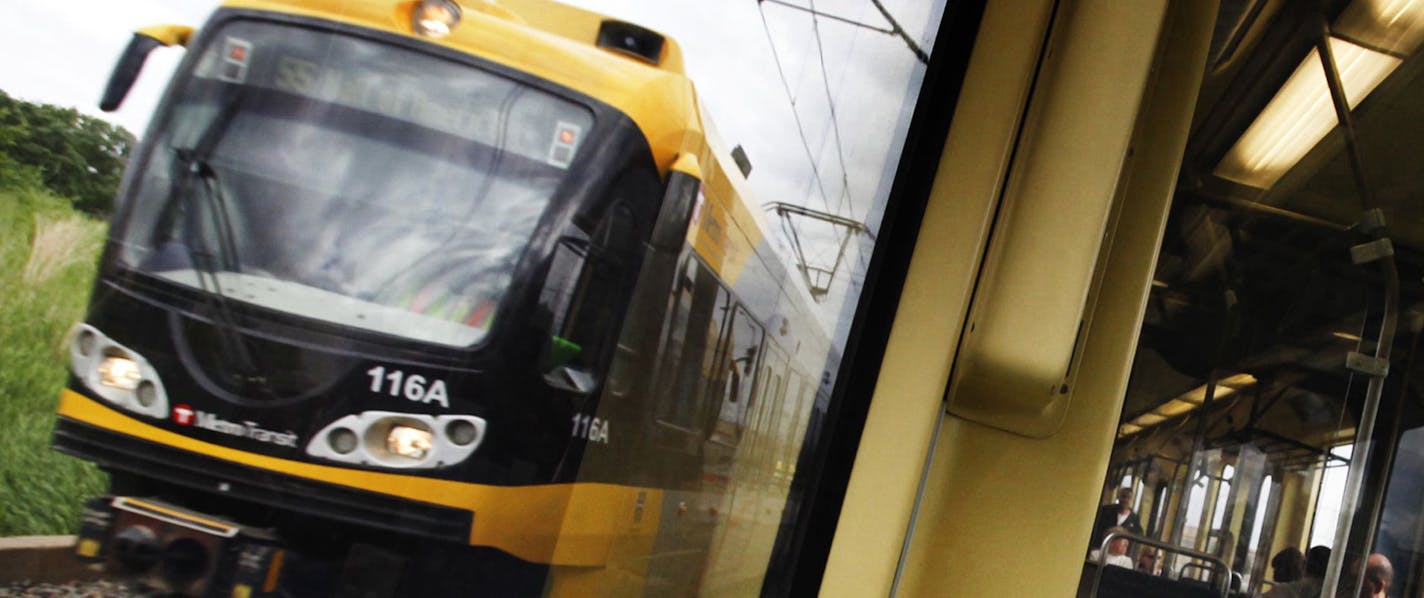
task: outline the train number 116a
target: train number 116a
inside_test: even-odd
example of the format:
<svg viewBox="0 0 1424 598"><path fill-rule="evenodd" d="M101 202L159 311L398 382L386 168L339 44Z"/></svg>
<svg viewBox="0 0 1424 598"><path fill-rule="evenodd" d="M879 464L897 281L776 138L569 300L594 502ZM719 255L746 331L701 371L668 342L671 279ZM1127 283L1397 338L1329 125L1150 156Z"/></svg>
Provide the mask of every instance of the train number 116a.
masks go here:
<svg viewBox="0 0 1424 598"><path fill-rule="evenodd" d="M609 439L609 421L583 414L574 414L573 419L572 437L577 438L582 438L593 442L608 443Z"/></svg>
<svg viewBox="0 0 1424 598"><path fill-rule="evenodd" d="M417 374L408 375L400 370L387 371L383 366L377 366L366 372L371 379L370 391L381 394L383 387L388 387L387 394L393 397L403 397L408 400L426 403L438 403L445 408L449 407L447 391L444 381L437 379L427 382L426 378Z"/></svg>

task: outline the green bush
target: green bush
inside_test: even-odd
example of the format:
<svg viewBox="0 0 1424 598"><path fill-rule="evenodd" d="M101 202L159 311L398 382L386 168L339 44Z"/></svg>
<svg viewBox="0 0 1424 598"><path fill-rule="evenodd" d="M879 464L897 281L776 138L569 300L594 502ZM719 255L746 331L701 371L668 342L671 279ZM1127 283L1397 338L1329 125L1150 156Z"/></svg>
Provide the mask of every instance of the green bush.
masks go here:
<svg viewBox="0 0 1424 598"><path fill-rule="evenodd" d="M66 377L62 343L69 326L83 317L105 228L103 223L72 208L70 201L40 188L33 172L0 159L0 424L9 435L0 445L0 536L72 533L77 530L82 499L103 492L107 479L95 466L50 450L50 439L54 426L56 401Z"/></svg>
<svg viewBox="0 0 1424 598"><path fill-rule="evenodd" d="M81 114L75 109L21 101L0 90L0 188L25 188L37 182L57 196L65 198L76 209L98 215L111 212L113 196L135 138L127 130L99 119ZM19 176L19 181L5 179Z"/></svg>

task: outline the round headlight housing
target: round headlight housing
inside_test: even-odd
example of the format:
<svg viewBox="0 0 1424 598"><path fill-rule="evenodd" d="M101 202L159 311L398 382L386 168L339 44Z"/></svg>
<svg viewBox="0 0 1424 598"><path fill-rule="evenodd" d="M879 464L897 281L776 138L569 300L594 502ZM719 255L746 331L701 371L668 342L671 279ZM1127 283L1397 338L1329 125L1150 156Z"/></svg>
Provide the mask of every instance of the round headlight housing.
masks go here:
<svg viewBox="0 0 1424 598"><path fill-rule="evenodd" d="M79 323L72 328L69 337L69 366L81 385L98 398L118 407L162 420L169 417L168 400L159 374L140 352L117 342L98 329L86 323Z"/></svg>
<svg viewBox="0 0 1424 598"><path fill-rule="evenodd" d="M341 417L327 424L308 441L305 451L308 455L337 462L403 469L431 469L453 465L463 462L476 452L485 439L487 424L482 417L464 414L448 414L440 415L378 411L368 411Z"/></svg>
<svg viewBox="0 0 1424 598"><path fill-rule="evenodd" d="M337 428L328 433L327 439L331 447L336 453L345 455L350 453L356 449L358 444L358 437L355 432L347 428Z"/></svg>
<svg viewBox="0 0 1424 598"><path fill-rule="evenodd" d="M466 446L475 442L478 438L479 432L475 423L469 420L459 419L450 421L445 428L446 435L453 444L460 446Z"/></svg>
<svg viewBox="0 0 1424 598"><path fill-rule="evenodd" d="M458 4L450 0L424 0L414 7L412 14L412 29L417 33L424 36L437 39L448 36L459 22L462 12Z"/></svg>

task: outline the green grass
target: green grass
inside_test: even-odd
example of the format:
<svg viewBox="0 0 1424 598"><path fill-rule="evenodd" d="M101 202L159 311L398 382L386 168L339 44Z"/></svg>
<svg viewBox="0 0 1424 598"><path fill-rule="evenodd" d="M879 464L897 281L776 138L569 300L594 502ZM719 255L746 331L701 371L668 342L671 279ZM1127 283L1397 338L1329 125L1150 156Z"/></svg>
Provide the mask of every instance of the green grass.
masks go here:
<svg viewBox="0 0 1424 598"><path fill-rule="evenodd" d="M0 428L6 435L0 442L0 536L73 533L77 530L82 500L104 491L107 482L103 473L90 464L50 450L57 398L66 378L62 339L71 325L83 317L104 232L104 224L70 209L69 202L41 191L0 189Z"/></svg>

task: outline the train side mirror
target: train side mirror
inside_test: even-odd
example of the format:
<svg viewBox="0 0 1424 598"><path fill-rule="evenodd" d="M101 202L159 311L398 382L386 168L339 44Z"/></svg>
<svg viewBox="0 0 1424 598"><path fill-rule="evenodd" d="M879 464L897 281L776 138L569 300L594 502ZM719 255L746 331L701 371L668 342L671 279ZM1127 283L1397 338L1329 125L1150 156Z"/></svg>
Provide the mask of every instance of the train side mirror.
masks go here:
<svg viewBox="0 0 1424 598"><path fill-rule="evenodd" d="M177 25L164 25L141 29L135 33L114 67L99 104L102 111L111 112L119 107L127 95L140 72L148 54L154 49L163 46L185 46L193 33L193 27Z"/></svg>

